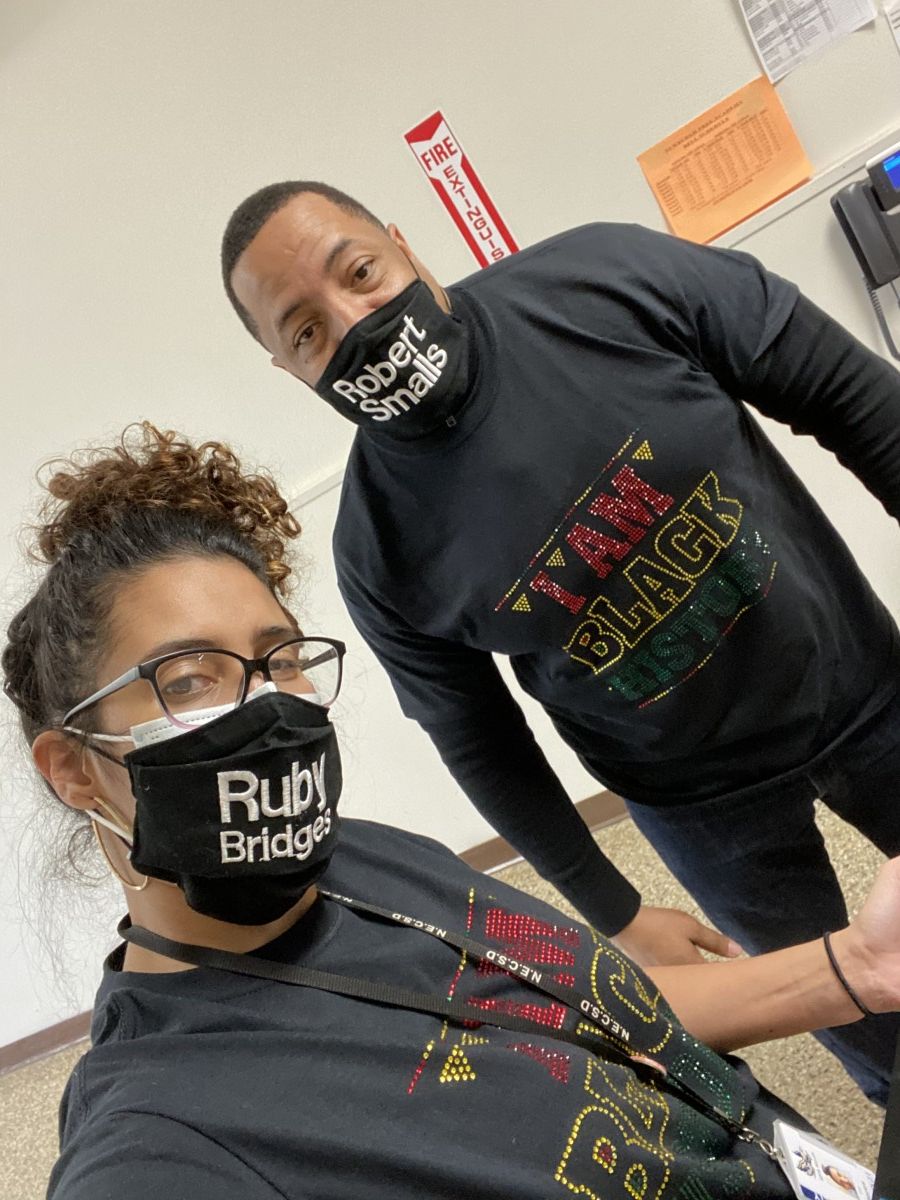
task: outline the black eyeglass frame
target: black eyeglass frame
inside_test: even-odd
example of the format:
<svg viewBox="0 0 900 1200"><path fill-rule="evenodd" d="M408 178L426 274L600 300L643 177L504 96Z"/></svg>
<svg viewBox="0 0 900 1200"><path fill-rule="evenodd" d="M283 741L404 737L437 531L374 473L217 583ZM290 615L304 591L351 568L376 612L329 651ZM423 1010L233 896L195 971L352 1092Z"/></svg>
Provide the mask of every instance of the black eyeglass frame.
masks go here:
<svg viewBox="0 0 900 1200"><path fill-rule="evenodd" d="M149 682L161 707L163 714L179 728L192 729L192 725L182 721L171 713L164 699L156 678L157 668L166 662L194 654L215 654L227 656L241 663L244 673L242 689L236 707L242 705L246 699L251 678L256 672L261 673L266 682L272 682L269 661L271 657L288 646L309 643L327 644L337 653L338 673L334 695L329 701L327 706L334 702L340 692L346 644L340 640L324 637L295 637L281 642L258 658L250 659L235 652L215 647L206 647L171 651L133 667L70 709L63 718L63 726L67 727L74 716L142 677ZM305 667L318 665L315 661Z"/></svg>

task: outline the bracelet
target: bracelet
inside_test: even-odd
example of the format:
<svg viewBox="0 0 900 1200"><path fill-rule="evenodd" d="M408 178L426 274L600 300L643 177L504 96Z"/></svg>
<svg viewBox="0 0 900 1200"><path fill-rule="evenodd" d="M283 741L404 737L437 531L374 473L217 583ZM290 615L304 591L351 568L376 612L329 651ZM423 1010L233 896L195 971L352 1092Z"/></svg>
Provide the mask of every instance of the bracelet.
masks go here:
<svg viewBox="0 0 900 1200"><path fill-rule="evenodd" d="M823 941L829 961L834 973L846 992L860 1011L865 1016L871 1016L875 1015L863 1002L845 977L838 964L830 942L830 932L824 932Z"/></svg>

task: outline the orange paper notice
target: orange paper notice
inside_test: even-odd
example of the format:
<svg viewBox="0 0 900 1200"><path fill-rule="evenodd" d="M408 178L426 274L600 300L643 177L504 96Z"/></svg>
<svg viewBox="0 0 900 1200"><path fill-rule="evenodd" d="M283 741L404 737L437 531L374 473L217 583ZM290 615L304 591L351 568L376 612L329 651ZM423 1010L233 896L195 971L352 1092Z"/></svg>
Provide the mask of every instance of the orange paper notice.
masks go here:
<svg viewBox="0 0 900 1200"><path fill-rule="evenodd" d="M810 178L813 169L792 127L773 85L763 76L746 85L639 156L638 161L674 234L696 242L707 243Z"/></svg>

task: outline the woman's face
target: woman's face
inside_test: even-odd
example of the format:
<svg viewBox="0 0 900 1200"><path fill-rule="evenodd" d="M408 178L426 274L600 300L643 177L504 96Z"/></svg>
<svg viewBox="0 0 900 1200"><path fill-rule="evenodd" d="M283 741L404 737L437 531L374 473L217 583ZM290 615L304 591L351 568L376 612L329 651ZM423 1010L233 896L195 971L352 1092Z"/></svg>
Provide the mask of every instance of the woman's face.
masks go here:
<svg viewBox="0 0 900 1200"><path fill-rule="evenodd" d="M120 585L111 608L106 644L95 671L95 686L99 688L137 664L173 650L221 648L252 659L297 634L298 630L266 585L245 566L227 555L214 558L195 556L158 563ZM98 704L92 715L92 728L97 732L120 734L141 723L162 716L150 684L142 680L117 691ZM105 798L124 816L133 820L134 804L125 770L93 754L90 765ZM119 755L129 752L131 743L105 744ZM262 681L259 677L251 681L251 687Z"/></svg>

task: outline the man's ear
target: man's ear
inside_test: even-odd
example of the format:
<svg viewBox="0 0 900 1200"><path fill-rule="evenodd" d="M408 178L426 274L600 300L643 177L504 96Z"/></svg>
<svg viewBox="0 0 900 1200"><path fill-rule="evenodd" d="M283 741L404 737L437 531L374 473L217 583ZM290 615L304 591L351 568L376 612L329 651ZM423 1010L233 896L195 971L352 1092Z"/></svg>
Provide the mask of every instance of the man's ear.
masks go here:
<svg viewBox="0 0 900 1200"><path fill-rule="evenodd" d="M84 767L84 747L70 737L57 730L46 730L37 736L32 746L32 755L37 769L48 782L62 802L72 808L86 810L96 807L97 784Z"/></svg>
<svg viewBox="0 0 900 1200"><path fill-rule="evenodd" d="M413 259L413 253L407 241L402 233L396 225L392 223L387 225L386 230L388 235L391 239L403 252L408 258Z"/></svg>
<svg viewBox="0 0 900 1200"><path fill-rule="evenodd" d="M420 279L428 286L440 308L446 312L450 312L450 303L443 288L428 269L414 253L403 235L396 225L390 223L387 227L388 236L401 251L413 267Z"/></svg>

